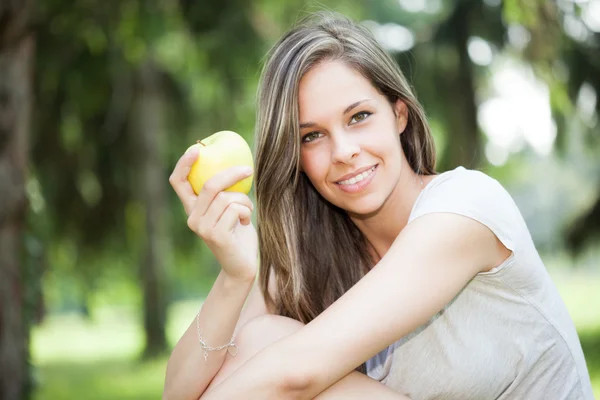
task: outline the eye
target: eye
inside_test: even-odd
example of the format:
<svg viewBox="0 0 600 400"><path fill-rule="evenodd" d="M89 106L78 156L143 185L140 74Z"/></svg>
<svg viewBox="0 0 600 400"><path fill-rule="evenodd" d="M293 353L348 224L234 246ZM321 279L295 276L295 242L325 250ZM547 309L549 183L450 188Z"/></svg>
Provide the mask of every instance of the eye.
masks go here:
<svg viewBox="0 0 600 400"><path fill-rule="evenodd" d="M366 111L362 111L357 113L352 117L350 122L354 121L356 122L360 122L365 119L373 113Z"/></svg>
<svg viewBox="0 0 600 400"><path fill-rule="evenodd" d="M315 131L307 134L302 137L302 142L310 142L318 138L321 132Z"/></svg>

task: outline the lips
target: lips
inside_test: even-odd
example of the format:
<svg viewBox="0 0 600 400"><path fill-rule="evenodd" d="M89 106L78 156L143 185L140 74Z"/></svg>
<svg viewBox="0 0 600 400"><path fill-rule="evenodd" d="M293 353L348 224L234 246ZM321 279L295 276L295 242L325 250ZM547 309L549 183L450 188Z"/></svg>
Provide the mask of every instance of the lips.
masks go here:
<svg viewBox="0 0 600 400"><path fill-rule="evenodd" d="M354 195L358 194L364 191L371 183L375 177L377 173L378 165L375 165L366 171L354 176L347 180L344 180L336 183L337 188L344 192L349 194Z"/></svg>
<svg viewBox="0 0 600 400"><path fill-rule="evenodd" d="M373 165L372 165L360 168L353 172L345 175L338 179L335 183L339 184L344 181L347 181L353 178L355 178L361 174L368 171L377 166L377 164Z"/></svg>

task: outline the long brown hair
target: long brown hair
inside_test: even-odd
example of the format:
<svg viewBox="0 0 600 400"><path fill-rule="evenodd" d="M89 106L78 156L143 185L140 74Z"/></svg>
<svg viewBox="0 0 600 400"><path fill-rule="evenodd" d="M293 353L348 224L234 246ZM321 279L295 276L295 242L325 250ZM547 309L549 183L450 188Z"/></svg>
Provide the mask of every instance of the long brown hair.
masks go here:
<svg viewBox="0 0 600 400"><path fill-rule="evenodd" d="M269 52L259 83L255 140L256 168L255 173L260 261L259 281L266 301L271 312L307 323L311 321L362 278L374 264L369 254L365 238L343 210L326 201L315 189L304 173L300 172L300 148L298 90L300 80L309 69L326 60L339 60L358 71L393 104L398 99L404 101L409 110L408 125L400 137L401 145L410 167L418 174L433 174L435 170L435 153L433 139L423 110L398 66L381 47L367 28L338 14L319 12L306 18L282 37ZM271 269L274 273L276 282L276 295L273 299L267 289Z"/></svg>

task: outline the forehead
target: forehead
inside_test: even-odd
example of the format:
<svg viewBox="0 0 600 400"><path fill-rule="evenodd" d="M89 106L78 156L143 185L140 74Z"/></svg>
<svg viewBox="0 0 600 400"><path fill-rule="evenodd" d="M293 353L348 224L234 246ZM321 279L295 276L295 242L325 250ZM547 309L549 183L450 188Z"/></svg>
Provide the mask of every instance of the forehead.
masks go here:
<svg viewBox="0 0 600 400"><path fill-rule="evenodd" d="M341 113L349 104L367 98L373 99L380 96L378 92L364 76L354 69L339 61L327 61L316 66L303 76L299 84L299 109L301 121L308 118L312 120L331 113Z"/></svg>

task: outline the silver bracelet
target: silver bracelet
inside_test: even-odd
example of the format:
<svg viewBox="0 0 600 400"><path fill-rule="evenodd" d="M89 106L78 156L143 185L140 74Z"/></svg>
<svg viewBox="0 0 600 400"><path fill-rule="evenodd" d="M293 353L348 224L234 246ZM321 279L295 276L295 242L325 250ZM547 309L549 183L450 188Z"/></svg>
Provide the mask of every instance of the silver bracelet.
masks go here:
<svg viewBox="0 0 600 400"><path fill-rule="evenodd" d="M203 339L201 334L199 322L199 318L200 310L199 310L196 317L196 322L198 339L202 349L204 350L204 357L206 362L207 360L209 351L216 351L221 350L227 348L227 350L232 356L236 356L238 352L238 346L234 343L235 331L229 343L221 346L215 347L211 347L207 345Z"/></svg>

